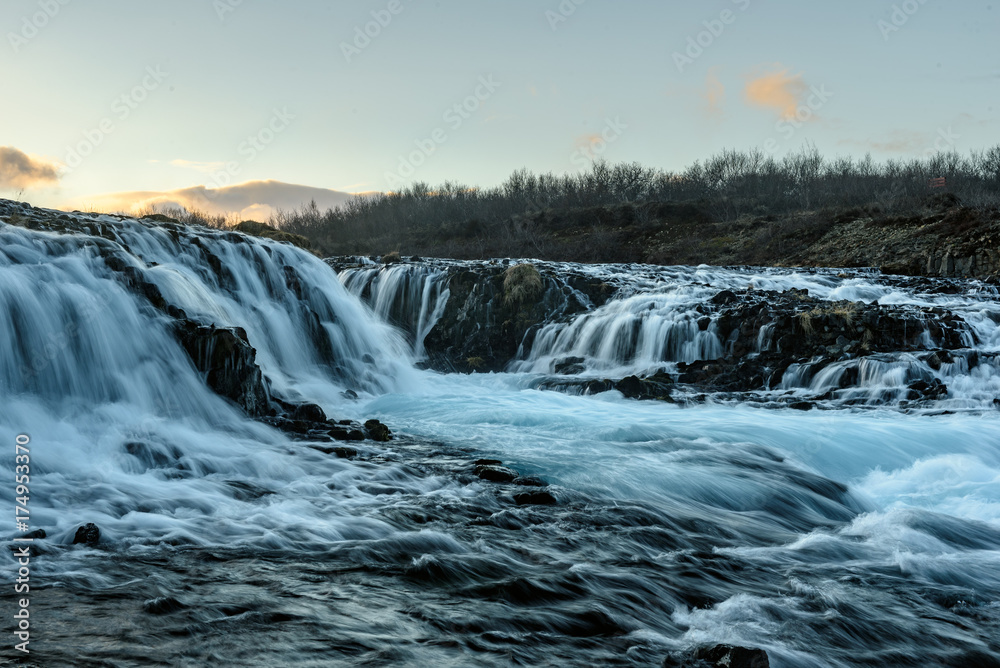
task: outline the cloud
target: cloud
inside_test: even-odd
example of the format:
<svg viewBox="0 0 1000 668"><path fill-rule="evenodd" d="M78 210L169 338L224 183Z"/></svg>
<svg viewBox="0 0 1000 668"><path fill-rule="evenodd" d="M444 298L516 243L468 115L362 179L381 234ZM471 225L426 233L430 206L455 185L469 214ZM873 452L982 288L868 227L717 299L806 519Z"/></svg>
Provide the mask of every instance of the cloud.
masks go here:
<svg viewBox="0 0 1000 668"><path fill-rule="evenodd" d="M604 141L600 134L593 133L589 133L577 137L574 142L574 146L578 149L587 150L603 141Z"/></svg>
<svg viewBox="0 0 1000 668"><path fill-rule="evenodd" d="M202 162L177 159L170 162L171 165L209 174L221 171L225 168L226 163L222 161L214 162Z"/></svg>
<svg viewBox="0 0 1000 668"><path fill-rule="evenodd" d="M198 186L170 191L140 191L113 193L82 198L66 203L63 209L95 210L109 212L121 211L135 213L150 209L161 211L180 208L191 211L199 211L211 215L236 215L243 219L265 220L279 210L289 211L299 208L314 200L321 210L342 205L356 195L333 190L268 180L251 182L214 189Z"/></svg>
<svg viewBox="0 0 1000 668"><path fill-rule="evenodd" d="M776 71L752 78L746 84L745 95L748 102L752 105L771 109L778 112L781 118L786 120L794 117L807 87L801 75L790 75L788 69L781 69Z"/></svg>
<svg viewBox="0 0 1000 668"><path fill-rule="evenodd" d="M718 77L718 72L720 68L712 66L709 70L706 80L706 89L703 94L707 103L708 112L713 115L722 114L721 103L725 96L725 88Z"/></svg>
<svg viewBox="0 0 1000 668"><path fill-rule="evenodd" d="M11 190L18 190L56 184L59 180L59 164L40 158L31 156L14 147L5 146L0 148L0 189Z"/></svg>

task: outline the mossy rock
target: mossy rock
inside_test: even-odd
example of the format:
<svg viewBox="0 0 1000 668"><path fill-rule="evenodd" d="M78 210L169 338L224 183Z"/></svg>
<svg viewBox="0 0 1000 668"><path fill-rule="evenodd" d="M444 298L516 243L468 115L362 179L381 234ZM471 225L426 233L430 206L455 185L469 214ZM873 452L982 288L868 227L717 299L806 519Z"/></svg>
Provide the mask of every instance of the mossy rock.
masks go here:
<svg viewBox="0 0 1000 668"><path fill-rule="evenodd" d="M541 275L535 266L531 264L520 264L508 268L504 275L504 300L507 305L512 306L526 303L541 296L544 292L543 283Z"/></svg>
<svg viewBox="0 0 1000 668"><path fill-rule="evenodd" d="M235 231L251 236L270 239L276 241L290 244L303 249L310 250L312 245L306 237L285 232L267 224L254 221L243 221L232 228Z"/></svg>

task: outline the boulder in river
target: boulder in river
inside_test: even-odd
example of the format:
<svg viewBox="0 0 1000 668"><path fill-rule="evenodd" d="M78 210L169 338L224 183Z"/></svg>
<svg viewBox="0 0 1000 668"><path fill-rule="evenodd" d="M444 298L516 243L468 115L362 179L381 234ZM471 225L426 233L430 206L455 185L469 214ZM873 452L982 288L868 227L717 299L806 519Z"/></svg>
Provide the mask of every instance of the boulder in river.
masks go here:
<svg viewBox="0 0 1000 668"><path fill-rule="evenodd" d="M271 408L270 397L262 371L256 363L256 351L249 343L246 332L241 328L220 328L213 326L205 326L190 320L180 320L175 327L177 338L189 355L196 368L204 374L208 385L217 393L233 401L246 411L248 415L256 417L269 414Z"/></svg>
<svg viewBox="0 0 1000 668"><path fill-rule="evenodd" d="M73 540L73 545L82 544L92 548L99 543L101 535L99 527L92 522L78 528Z"/></svg>
<svg viewBox="0 0 1000 668"><path fill-rule="evenodd" d="M390 429L379 421L374 419L372 419L365 422L365 428L370 438L375 441L380 442L387 442L392 439L392 435Z"/></svg>

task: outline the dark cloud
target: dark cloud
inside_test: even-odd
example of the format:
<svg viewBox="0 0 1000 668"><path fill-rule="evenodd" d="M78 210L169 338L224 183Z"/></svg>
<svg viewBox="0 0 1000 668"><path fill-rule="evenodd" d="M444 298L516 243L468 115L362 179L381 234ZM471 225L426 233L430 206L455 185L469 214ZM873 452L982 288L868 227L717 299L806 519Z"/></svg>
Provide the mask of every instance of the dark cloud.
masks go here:
<svg viewBox="0 0 1000 668"><path fill-rule="evenodd" d="M59 179L58 165L54 163L30 156L15 147L4 146L0 148L0 189L9 190L17 190L55 184Z"/></svg>

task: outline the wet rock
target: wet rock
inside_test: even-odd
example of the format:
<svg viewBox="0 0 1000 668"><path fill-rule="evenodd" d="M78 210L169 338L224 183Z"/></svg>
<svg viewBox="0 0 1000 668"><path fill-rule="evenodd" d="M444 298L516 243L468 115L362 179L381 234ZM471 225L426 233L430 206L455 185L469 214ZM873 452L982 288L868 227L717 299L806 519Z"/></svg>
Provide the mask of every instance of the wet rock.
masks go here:
<svg viewBox="0 0 1000 668"><path fill-rule="evenodd" d="M529 505L557 505L557 499L550 493L546 491L531 491L514 494L513 498L516 504L520 506Z"/></svg>
<svg viewBox="0 0 1000 668"><path fill-rule="evenodd" d="M635 397L643 393L643 385L641 380L636 376L629 376L617 382L615 388L627 397Z"/></svg>
<svg viewBox="0 0 1000 668"><path fill-rule="evenodd" d="M295 407L290 416L291 420L319 423L326 423L327 417L322 409L315 404L305 403Z"/></svg>
<svg viewBox="0 0 1000 668"><path fill-rule="evenodd" d="M372 419L365 422L365 428L370 438L375 441L380 442L389 442L392 438L392 434L388 427L377 420Z"/></svg>
<svg viewBox="0 0 1000 668"><path fill-rule="evenodd" d="M364 441L366 438L365 434L361 431L357 429L347 429L339 426L329 429L327 433L334 439L340 441Z"/></svg>
<svg viewBox="0 0 1000 668"><path fill-rule="evenodd" d="M766 652L762 650L728 645L719 645L715 646L699 648L693 651L690 657L694 663L689 665L698 666L699 664L708 668L769 668L770 664Z"/></svg>
<svg viewBox="0 0 1000 668"><path fill-rule="evenodd" d="M343 392L340 395L349 400L357 400L360 396L353 390L347 390Z"/></svg>
<svg viewBox="0 0 1000 668"><path fill-rule="evenodd" d="M163 469L176 467L184 454L174 446L138 442L129 442L124 445L125 452L134 457L147 469Z"/></svg>
<svg viewBox="0 0 1000 668"><path fill-rule="evenodd" d="M567 357L555 362L553 370L555 374L564 375L574 375L582 373L586 370L585 364L585 359L580 357Z"/></svg>
<svg viewBox="0 0 1000 668"><path fill-rule="evenodd" d="M233 401L249 415L255 417L265 416L271 413L271 402L265 379L256 362L256 350L249 344L246 332L241 328L228 329L201 325L192 320L178 321L175 326L176 336L198 370L205 376L206 382L216 393Z"/></svg>
<svg viewBox="0 0 1000 668"><path fill-rule="evenodd" d="M503 464L502 460L492 459L479 459L474 462L474 466L499 466Z"/></svg>
<svg viewBox="0 0 1000 668"><path fill-rule="evenodd" d="M512 484L529 487L547 487L548 483L536 477L522 477L524 476L516 478Z"/></svg>
<svg viewBox="0 0 1000 668"><path fill-rule="evenodd" d="M641 378L634 376L627 377L615 383L613 387L628 398L639 399L653 399L672 402L671 393L674 382L673 377L665 373L659 373Z"/></svg>
<svg viewBox="0 0 1000 668"><path fill-rule="evenodd" d="M355 448L343 446L334 447L314 446L311 448L328 455L332 455L342 459L351 459L355 458L359 455L359 451Z"/></svg>
<svg viewBox="0 0 1000 668"><path fill-rule="evenodd" d="M815 408L815 403L810 401L798 401L798 402L789 403L788 407L794 410L805 411L809 411Z"/></svg>
<svg viewBox="0 0 1000 668"><path fill-rule="evenodd" d="M27 539L37 540L42 539L46 539L47 535L44 529L37 529L30 532L24 534L20 537Z"/></svg>
<svg viewBox="0 0 1000 668"><path fill-rule="evenodd" d="M500 483L507 483L512 482L519 477L517 472L507 467L496 465L481 465L475 467L475 475L481 479L491 482Z"/></svg>
<svg viewBox="0 0 1000 668"><path fill-rule="evenodd" d="M89 547L94 547L99 543L101 535L99 527L92 522L78 528L73 540L73 545L82 544Z"/></svg>
<svg viewBox="0 0 1000 668"><path fill-rule="evenodd" d="M238 500L248 502L252 502L273 494L273 491L245 481L229 480L224 482L231 489L233 497Z"/></svg>
<svg viewBox="0 0 1000 668"><path fill-rule="evenodd" d="M730 304L739 301L739 297L734 292L727 290L723 290L710 299L710 303L717 306Z"/></svg>
<svg viewBox="0 0 1000 668"><path fill-rule="evenodd" d="M171 597L159 597L144 602L143 607L143 611L152 615L165 615L182 610L187 607L175 598Z"/></svg>
<svg viewBox="0 0 1000 668"><path fill-rule="evenodd" d="M944 398L948 396L949 391L946 385L936 378L930 381L920 380L915 381L908 386L907 400L911 401L922 400L936 400Z"/></svg>
<svg viewBox="0 0 1000 668"><path fill-rule="evenodd" d="M589 276L557 274L547 269L531 268L529 264L509 268L499 263L485 263L448 267L448 288L450 295L440 319L424 340L429 367L441 371L471 371L479 372L502 371L516 356L522 345L529 349L541 325L587 310L605 302L615 289ZM567 367L562 373L570 373L572 367Z"/></svg>

